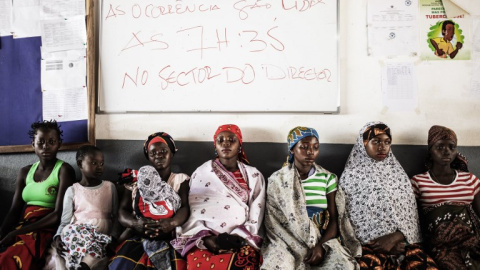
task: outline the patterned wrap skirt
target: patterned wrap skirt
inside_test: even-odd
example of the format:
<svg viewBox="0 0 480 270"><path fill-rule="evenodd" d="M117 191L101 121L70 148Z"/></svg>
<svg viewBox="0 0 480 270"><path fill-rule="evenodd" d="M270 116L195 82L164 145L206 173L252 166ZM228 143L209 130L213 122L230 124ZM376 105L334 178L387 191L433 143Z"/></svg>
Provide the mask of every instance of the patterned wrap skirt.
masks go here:
<svg viewBox="0 0 480 270"><path fill-rule="evenodd" d="M429 240L427 248L435 261L441 269L453 269L457 270L468 269L480 269L480 222L471 205L447 204L434 206L424 209L423 218L422 222L426 236L425 238Z"/></svg>
<svg viewBox="0 0 480 270"><path fill-rule="evenodd" d="M401 269L410 270L416 269L421 270L439 270L431 257L423 250L419 244L411 244L405 247L405 254L402 256L394 256L375 252L370 246L366 245L362 246L362 257L358 258L357 259L361 269L368 269L397 270Z"/></svg>
<svg viewBox="0 0 480 270"><path fill-rule="evenodd" d="M43 230L36 231L21 235L17 235L15 239L15 243L7 248L7 249L0 254L0 269L40 269L44 264L47 249L50 245L55 231L52 229L41 229ZM26 207L22 220L16 228L19 229L27 225L34 223L47 215L53 211L54 209L31 205Z"/></svg>
<svg viewBox="0 0 480 270"><path fill-rule="evenodd" d="M196 248L188 253L187 258L188 270L192 270L196 269L201 270L205 269L228 270L237 270L246 269L253 270L260 269L260 265L262 264L262 257L259 251L250 246L246 245L241 248L238 252L232 253L227 253L215 254L205 249L200 249Z"/></svg>
<svg viewBox="0 0 480 270"><path fill-rule="evenodd" d="M85 224L70 224L63 228L61 236L62 240L66 247L67 253L62 255L65 257L66 265L68 269L77 269L82 268L80 264L85 256L87 255L97 260L105 258L107 246L112 240L111 236L97 232L96 228L93 226Z"/></svg>
<svg viewBox="0 0 480 270"><path fill-rule="evenodd" d="M165 241L160 240L158 241L153 241L140 237L133 237L125 241L117 247L114 257L111 258L108 269L117 270L158 270L156 269L165 270L186 270L186 261Z"/></svg>

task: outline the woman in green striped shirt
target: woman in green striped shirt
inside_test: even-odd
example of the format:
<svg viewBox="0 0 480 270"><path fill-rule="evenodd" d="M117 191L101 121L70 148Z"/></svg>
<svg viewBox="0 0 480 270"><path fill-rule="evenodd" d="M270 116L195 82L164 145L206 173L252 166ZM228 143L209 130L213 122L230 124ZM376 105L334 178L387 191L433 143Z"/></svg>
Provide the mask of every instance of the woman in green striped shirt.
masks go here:
<svg viewBox="0 0 480 270"><path fill-rule="evenodd" d="M290 131L287 138L289 154L288 159L283 168L275 172L268 180L265 222L267 237L262 250L264 258L262 269L315 269L319 268L330 269L355 269L357 265L355 260L341 245L338 239L338 215L335 200L337 188L337 176L315 163L319 153L319 145L318 134L314 128L296 127Z"/></svg>

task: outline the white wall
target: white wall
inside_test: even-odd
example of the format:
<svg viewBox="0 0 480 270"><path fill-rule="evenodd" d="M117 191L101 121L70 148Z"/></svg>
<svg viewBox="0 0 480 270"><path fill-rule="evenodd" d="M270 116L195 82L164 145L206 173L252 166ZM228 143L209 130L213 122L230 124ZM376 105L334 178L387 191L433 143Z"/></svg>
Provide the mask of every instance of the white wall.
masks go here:
<svg viewBox="0 0 480 270"><path fill-rule="evenodd" d="M342 0L340 6L340 23L341 111L337 115L277 113L168 113L144 114L97 114L96 119L96 139L143 140L149 134L156 131L167 131L178 141L211 141L214 131L219 125L227 123L236 123L242 130L246 142L285 142L288 131L298 125L314 127L319 131L322 143L354 143L359 129L367 122L373 120L384 121L392 128L394 143L405 144L426 144L427 132L431 125L438 124L447 126L455 130L459 138L459 145L480 146L480 126L479 121L480 99L470 96L470 83L472 76L472 61L438 61L422 62L416 58L408 58L416 62L418 81L418 108L413 112L393 112L383 107L380 84L380 71L382 59L367 56L366 8L367 0Z"/></svg>

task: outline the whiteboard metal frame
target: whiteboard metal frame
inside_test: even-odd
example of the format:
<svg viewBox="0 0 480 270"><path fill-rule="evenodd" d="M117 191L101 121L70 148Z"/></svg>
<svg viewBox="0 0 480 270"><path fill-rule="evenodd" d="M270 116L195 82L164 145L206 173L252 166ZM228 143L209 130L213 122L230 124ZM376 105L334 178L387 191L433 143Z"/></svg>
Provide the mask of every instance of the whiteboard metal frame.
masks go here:
<svg viewBox="0 0 480 270"><path fill-rule="evenodd" d="M341 108L341 90L340 45L340 1L336 0L336 55L337 53L336 62L337 81L336 86L338 91L336 104L337 102L336 110L330 111L301 111L267 110L250 110L246 111L230 110L197 110L199 111L190 110L170 111L172 110L138 111L113 111L101 110L99 92L102 88L101 83L102 77L100 68L98 68L98 80L96 96L96 105L95 113L101 115L142 114L190 114L194 113L207 114L217 113L221 114L225 113L248 114L272 114L281 113L304 114L331 114L333 115L340 114ZM98 10L101 10L104 0L102 0ZM102 23L99 23L99 27L101 27ZM99 63L100 59L97 59L97 63ZM100 15L100 21L101 19L101 13ZM101 35L99 34L99 40Z"/></svg>

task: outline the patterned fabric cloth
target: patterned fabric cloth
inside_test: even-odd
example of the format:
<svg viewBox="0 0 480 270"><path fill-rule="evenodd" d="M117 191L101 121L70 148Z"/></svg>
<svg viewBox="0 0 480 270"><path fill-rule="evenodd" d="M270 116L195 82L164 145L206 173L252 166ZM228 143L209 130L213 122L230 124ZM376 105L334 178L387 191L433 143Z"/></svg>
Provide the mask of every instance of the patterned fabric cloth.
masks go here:
<svg viewBox="0 0 480 270"><path fill-rule="evenodd" d="M377 124L383 124L380 122L369 122L361 129L356 143L351 152L339 183L345 192L346 200L346 207L357 237L364 244L381 236L399 231L403 233L408 243L417 243L421 241L416 200L409 178L393 154L391 150L383 161L377 161L367 155L363 141L363 134L368 128Z"/></svg>
<svg viewBox="0 0 480 270"><path fill-rule="evenodd" d="M170 266L172 270L181 269L186 269L186 262L179 253L174 250L167 241L159 240L152 241L152 240L143 238L139 236L134 236L118 246L115 252L115 256L111 258L110 264L108 269L117 270L130 270L134 269L143 270L168 269L170 268L162 268L166 261L170 260ZM170 177L168 178L167 183L172 188L174 192L178 192L182 183L189 180L188 175L179 173L171 173ZM124 185L126 188L132 191L132 205L135 210L135 202L139 196L138 187L138 181Z"/></svg>
<svg viewBox="0 0 480 270"><path fill-rule="evenodd" d="M233 174L236 180L243 189L248 190L248 185L243 176L240 170L236 170Z"/></svg>
<svg viewBox="0 0 480 270"><path fill-rule="evenodd" d="M175 191L167 182L162 180L155 168L151 166L144 166L139 169L137 177L138 196L135 197L135 213L137 217L145 217L157 220L172 217L176 211L181 207L181 200L179 195Z"/></svg>
<svg viewBox="0 0 480 270"><path fill-rule="evenodd" d="M292 153L290 152L296 144L304 138L308 137L313 136L319 139L319 136L316 130L312 128L297 126L289 131L289 133L287 137L287 140L289 155L287 159L287 163L293 163L294 158Z"/></svg>
<svg viewBox="0 0 480 270"><path fill-rule="evenodd" d="M144 143L143 150L144 150L144 154L148 161L148 149L150 145L156 142L166 143L173 155L174 154L179 150L176 147L175 142L171 136L165 132L157 132L152 134L151 134Z"/></svg>
<svg viewBox="0 0 480 270"><path fill-rule="evenodd" d="M429 129L427 142L428 144L427 160L426 161L427 167L431 167L430 150L435 143L440 140L453 140L457 145L457 137L454 131L444 126L434 125ZM455 159L452 161L451 166L453 169L457 169L461 171L468 172L468 161L465 156L460 153L458 153Z"/></svg>
<svg viewBox="0 0 480 270"><path fill-rule="evenodd" d="M309 249L313 248L321 237L319 227L323 225L310 220L307 210L306 200L299 174L294 165L290 164L277 171L269 177L268 181L267 202L265 216L265 225L267 237L262 248L262 254L264 258L262 269L268 270L273 269L283 269L287 270L294 269L355 269L356 264L355 260L345 249L336 238L329 240L322 245L328 252L326 257L320 267L313 267L304 263L305 258ZM331 176L335 177L332 173L315 164L315 174L324 174L328 180ZM343 216L343 212L338 214Z"/></svg>
<svg viewBox="0 0 480 270"><path fill-rule="evenodd" d="M74 224L69 224L62 231L61 239L64 244L67 251L64 255L67 269L80 269L82 260L87 255L99 259L105 258L106 254L106 247L111 241L111 236L97 232L96 228L90 225Z"/></svg>
<svg viewBox="0 0 480 270"><path fill-rule="evenodd" d="M241 248L239 252L231 253L224 253L216 255L205 249L200 249L196 248L187 255L188 270L214 269L219 270L241 270L245 269L252 270L257 270L262 263L262 257L259 251L250 246L246 245Z"/></svg>
<svg viewBox="0 0 480 270"><path fill-rule="evenodd" d="M460 204L451 203L447 204L441 204L423 209L424 229L425 237L430 240L426 243L429 251L440 269L451 270L476 269L480 269L480 220L473 210L471 204Z"/></svg>
<svg viewBox="0 0 480 270"><path fill-rule="evenodd" d="M430 270L434 270L438 269L434 261L424 252L419 244L410 244L406 248L405 256L400 260L390 256L384 254L376 253L367 245L362 247L363 256L358 259L360 265L360 269L364 270L371 269L394 270L404 269L407 270L413 269Z"/></svg>
<svg viewBox="0 0 480 270"><path fill-rule="evenodd" d="M0 253L0 269L10 270L11 269L30 269L28 270L40 269L43 264L47 249L50 245L54 233L54 229L43 229L45 230L34 231L27 234L17 235L15 238L15 243L7 248L6 250ZM37 206L27 206L24 212L23 218L16 229L29 225L36 222L52 212L53 208L48 208Z"/></svg>
<svg viewBox="0 0 480 270"><path fill-rule="evenodd" d="M146 252L145 249L147 239L142 238L137 236L127 240L118 246L115 252L117 254L111 261L107 269L116 270L171 270L185 270L187 262L175 250L171 248L161 250L167 252L161 252L161 256L168 256L168 260L170 261L170 265L162 266L154 263L155 259L151 257L156 256L156 252ZM169 244L164 241L157 241L159 246L164 246Z"/></svg>
<svg viewBox="0 0 480 270"><path fill-rule="evenodd" d="M250 246L259 249L262 239L259 231L263 220L265 201L265 185L263 176L257 169L238 161L238 166L248 185L248 190L243 189L241 184L237 182L234 175L223 167L218 160L208 161L199 167L192 175L189 194L190 216L186 223L177 229L177 238L171 242L173 247L184 256L194 247L205 249L202 238L206 236L226 233L239 236L246 240Z"/></svg>
<svg viewBox="0 0 480 270"><path fill-rule="evenodd" d="M143 217L155 220L173 217L175 213L181 206L181 201L180 197L175 191L167 182L162 180L154 167L150 166L144 166L139 169L137 177L137 193L134 199L134 207L135 215L139 218ZM143 239L142 243L144 250L150 261L158 269L166 269L171 266L170 255L170 247L168 242L155 240Z"/></svg>
<svg viewBox="0 0 480 270"><path fill-rule="evenodd" d="M225 124L227 125L223 125L219 126L215 133L213 137L214 142L214 146L216 146L216 140L218 136L218 134L224 131L233 132L231 133L235 134L239 141L240 145L240 151L238 155L238 159L242 162L248 165L249 163L248 159L242 146L243 142L242 134L241 131L238 126L237 126L233 124Z"/></svg>
<svg viewBox="0 0 480 270"><path fill-rule="evenodd" d="M131 186L133 183L137 182L137 178L138 170L135 170L130 168L126 168L123 172L119 173L118 174L118 179L114 181L117 184L122 184Z"/></svg>

